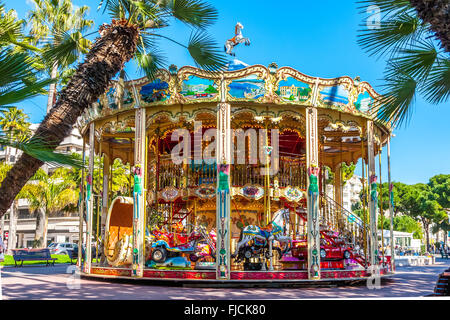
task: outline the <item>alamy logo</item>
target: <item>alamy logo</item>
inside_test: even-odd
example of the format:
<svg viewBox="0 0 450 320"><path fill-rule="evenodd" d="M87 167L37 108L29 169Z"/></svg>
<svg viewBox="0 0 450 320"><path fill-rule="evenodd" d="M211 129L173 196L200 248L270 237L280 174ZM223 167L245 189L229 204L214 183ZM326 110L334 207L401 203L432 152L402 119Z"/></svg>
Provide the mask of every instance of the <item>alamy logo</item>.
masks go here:
<svg viewBox="0 0 450 320"><path fill-rule="evenodd" d="M80 281L80 269L78 266L74 265L71 265L73 266L69 266L66 270L66 273L70 274L70 275L67 280L66 283L67 288L71 290L76 289L80 289L81 286Z"/></svg>
<svg viewBox="0 0 450 320"><path fill-rule="evenodd" d="M367 280L366 284L368 289L372 290L373 289L381 289L381 282L380 267L377 265L372 265L368 267L368 272L372 274L371 275Z"/></svg>
<svg viewBox="0 0 450 320"><path fill-rule="evenodd" d="M376 5L371 5L367 7L366 12L369 15L366 21L366 25L368 29L379 29L381 24L381 19L380 8Z"/></svg>
<svg viewBox="0 0 450 320"><path fill-rule="evenodd" d="M263 166L260 170L260 175L276 175L279 169L279 129L273 129L271 130L250 128L246 130L240 129L231 129L228 136L232 136L230 145L231 153L231 164L251 164L255 165L259 164ZM171 141L178 142L171 151L171 158L174 164L190 163L193 159L193 163L199 163L214 164L216 161L217 139L217 129L213 128L208 129L203 132L201 122L195 120L192 138L188 129L176 129L171 136Z"/></svg>

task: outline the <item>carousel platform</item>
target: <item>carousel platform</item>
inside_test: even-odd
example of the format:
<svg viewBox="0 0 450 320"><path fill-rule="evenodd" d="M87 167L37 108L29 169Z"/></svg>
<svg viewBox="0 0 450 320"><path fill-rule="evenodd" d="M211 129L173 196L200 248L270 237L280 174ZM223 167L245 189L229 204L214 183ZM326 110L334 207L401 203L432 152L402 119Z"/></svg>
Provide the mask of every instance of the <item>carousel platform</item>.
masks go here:
<svg viewBox="0 0 450 320"><path fill-rule="evenodd" d="M230 280L217 280L215 270L165 270L145 269L143 273L143 277L136 277L132 276L132 268L91 267L91 273L82 273L81 276L85 278L112 280L149 281L161 284L190 285L239 287L242 286L262 286L266 287L275 286L288 286L292 285L307 286L325 286L348 285L366 281L372 276L367 270L322 270L320 280L312 280L308 279L308 274L306 270L299 271L295 270L263 271L231 271L230 276ZM390 277L394 274L387 269L381 269L379 276L383 279Z"/></svg>

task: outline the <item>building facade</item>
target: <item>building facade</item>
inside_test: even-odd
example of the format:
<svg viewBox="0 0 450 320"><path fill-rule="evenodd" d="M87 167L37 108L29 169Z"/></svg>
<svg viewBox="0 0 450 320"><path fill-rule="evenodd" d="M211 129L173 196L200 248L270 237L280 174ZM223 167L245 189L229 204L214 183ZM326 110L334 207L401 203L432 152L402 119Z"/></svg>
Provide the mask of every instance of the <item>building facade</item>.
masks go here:
<svg viewBox="0 0 450 320"><path fill-rule="evenodd" d="M74 213L70 216L66 216L49 217L48 228L48 235L47 237L48 243L55 242L78 242L79 232L78 234L79 224L78 213ZM35 235L36 225L36 218L30 213L29 206L27 199L18 199L18 205L16 239L16 248L27 248L32 247ZM80 133L78 129L74 128L69 136L65 138L61 144L55 149L57 152L70 154L71 153L77 153L81 154L83 149L83 141ZM22 151L14 148L4 147L0 147L0 161L5 161L9 163L13 163L21 156ZM3 238L6 244L8 243L10 224L10 210L1 218L0 227L3 231ZM57 165L49 163L45 163L42 168L47 172L50 173L63 165ZM37 130L39 124L31 124L30 128L33 133Z"/></svg>

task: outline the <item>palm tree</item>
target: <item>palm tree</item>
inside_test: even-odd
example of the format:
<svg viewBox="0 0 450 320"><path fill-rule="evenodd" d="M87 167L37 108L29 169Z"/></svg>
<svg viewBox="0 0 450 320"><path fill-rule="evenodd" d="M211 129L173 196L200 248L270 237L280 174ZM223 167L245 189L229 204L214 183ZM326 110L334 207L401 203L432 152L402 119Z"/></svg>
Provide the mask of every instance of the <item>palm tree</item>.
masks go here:
<svg viewBox="0 0 450 320"><path fill-rule="evenodd" d="M426 23L430 24L430 28L435 34L435 35L440 41L444 49L448 52L450 52L450 3L446 0L435 0L431 1L423 0L409 0L412 7L414 7L417 12L419 18Z"/></svg>
<svg viewBox="0 0 450 320"><path fill-rule="evenodd" d="M14 140L21 140L31 135L31 131L29 128L30 123L26 121L29 117L22 110L15 107L12 107L7 110L1 110L0 113L4 114L0 118L0 129L5 132L9 139ZM9 231L8 250L15 249L16 245L17 215L18 212L17 207L17 201L18 197L17 196L10 206ZM14 162L11 158L11 149L6 145L6 164ZM17 149L14 149L14 160L17 155Z"/></svg>
<svg viewBox="0 0 450 320"><path fill-rule="evenodd" d="M387 63L382 90L382 97L379 101L379 107L373 111L379 120L385 122L390 121L396 126L410 121L415 98L419 93L428 103L437 104L448 101L450 97L450 48L448 40L449 34L449 6L448 1L384 0L361 0L362 7L366 13L371 8L379 8L383 20L369 28L366 24L359 34L358 42L369 54L387 57ZM436 21L436 17L445 16L442 21ZM427 8L433 9L427 13L423 11ZM439 48L439 41L444 49ZM439 40L438 42L434 41L435 36Z"/></svg>
<svg viewBox="0 0 450 320"><path fill-rule="evenodd" d="M6 176L7 172L11 169L11 165L10 165L3 161L1 161L0 164L0 183ZM5 217L4 214L1 218L0 227L2 233L0 235L2 238L3 240L4 230L5 232L4 221Z"/></svg>
<svg viewBox="0 0 450 320"><path fill-rule="evenodd" d="M6 11L3 4L0 2L0 111L6 111L13 105L25 99L44 93L43 88L49 85L53 80L49 79L39 80L39 69L42 64L34 53L41 50L31 45L31 39L22 32L26 21L16 19L17 15L14 10ZM22 150L24 152L43 161L53 161L76 165L80 164L65 155L58 154L49 149L45 140L41 136L36 136L31 140L25 136L20 139L13 139L3 132L0 132L0 145L7 146Z"/></svg>
<svg viewBox="0 0 450 320"><path fill-rule="evenodd" d="M20 140L27 137L27 136L31 135L31 131L29 128L30 124L27 120L30 118L22 110L15 107L12 107L7 110L0 110L0 118L0 129L5 132L8 138L12 140ZM14 162L10 158L10 148L6 147L6 163Z"/></svg>
<svg viewBox="0 0 450 320"><path fill-rule="evenodd" d="M59 168L51 175L46 174L41 168L34 177L36 179L29 182L23 189L23 197L28 199L30 210L36 214L36 229L34 245L36 247L45 247L47 243L48 220L49 216L53 216L70 205L76 204L78 200L78 193L75 182L69 179L64 179L64 175L58 173Z"/></svg>
<svg viewBox="0 0 450 320"><path fill-rule="evenodd" d="M61 91L59 99L40 125L35 134L48 142L49 150L54 150L69 133L76 120L86 108L97 100L99 96L105 92L113 77L123 68L125 63L135 56L138 49L139 42L144 42L142 48L154 49L151 51L146 49L138 53L148 70L155 72L156 62L154 58L157 46L152 40L165 37L157 33L159 29L169 25L170 18L175 18L196 29L192 34L186 47L188 51L198 66L210 71L218 70L225 65L225 58L219 49L205 33L203 29L214 21L217 17L217 11L209 5L200 0L173 0L169 1L159 0L134 1L129 0L106 0L105 9L121 19L113 19L109 25L102 25L100 29L100 36L85 57L85 61L79 65L75 73L65 88ZM0 187L0 215L3 215L15 196L41 165L42 161L24 153L10 171ZM48 51L48 55L57 58L73 49L74 39L67 39L62 45L55 47Z"/></svg>
<svg viewBox="0 0 450 320"><path fill-rule="evenodd" d="M73 51L62 57L58 60L54 60L48 68L51 79L57 79L59 68L62 75L71 64L75 62L78 56L87 52L91 42L82 35L94 22L85 18L89 8L85 5L74 10L70 0L34 0L35 8L29 14L29 18L31 25L30 35L36 45L41 44L44 50L59 45L67 39L73 39L76 45ZM56 88L57 82L50 83L47 106L47 114L52 107L56 98ZM44 53L43 58L46 58Z"/></svg>

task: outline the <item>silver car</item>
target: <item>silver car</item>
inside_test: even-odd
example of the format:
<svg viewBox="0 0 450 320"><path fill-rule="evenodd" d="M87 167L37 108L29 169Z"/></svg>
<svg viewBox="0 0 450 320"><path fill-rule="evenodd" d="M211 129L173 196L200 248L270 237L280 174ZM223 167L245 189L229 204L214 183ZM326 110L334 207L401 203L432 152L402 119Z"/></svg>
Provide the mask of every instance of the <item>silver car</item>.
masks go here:
<svg viewBox="0 0 450 320"><path fill-rule="evenodd" d="M76 244L75 243L71 243L67 242L65 243L52 243L47 247L50 249L50 253L53 254L59 254L63 255L64 254L66 255L73 250L76 246Z"/></svg>

